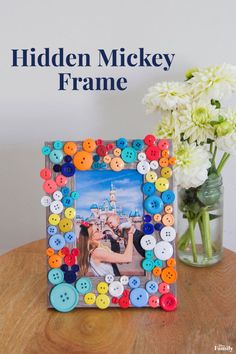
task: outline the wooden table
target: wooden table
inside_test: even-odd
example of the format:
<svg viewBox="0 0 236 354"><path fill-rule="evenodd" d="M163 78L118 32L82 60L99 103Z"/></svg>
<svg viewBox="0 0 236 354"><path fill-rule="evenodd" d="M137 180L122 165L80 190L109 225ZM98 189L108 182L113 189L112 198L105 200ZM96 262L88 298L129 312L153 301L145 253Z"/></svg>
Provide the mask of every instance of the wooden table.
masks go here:
<svg viewBox="0 0 236 354"><path fill-rule="evenodd" d="M53 310L48 310L46 306L46 269L44 252L45 240L40 240L15 249L0 257L0 287L1 291L0 302L0 354L55 353L99 353L110 354L117 353L122 354L127 353L150 354L197 353L201 354L216 353L214 346L219 344L230 345L236 352L236 254L225 249L223 261L214 267L198 269L179 264L178 298L179 304L177 311L169 313L162 311L150 309L109 309L104 311L92 309L79 309L69 313L63 314Z"/></svg>

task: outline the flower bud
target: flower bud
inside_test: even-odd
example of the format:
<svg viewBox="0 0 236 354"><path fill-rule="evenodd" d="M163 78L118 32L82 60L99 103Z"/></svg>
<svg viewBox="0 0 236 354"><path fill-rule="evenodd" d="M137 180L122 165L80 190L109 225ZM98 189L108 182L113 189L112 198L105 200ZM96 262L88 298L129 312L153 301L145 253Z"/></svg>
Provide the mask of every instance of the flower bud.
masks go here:
<svg viewBox="0 0 236 354"><path fill-rule="evenodd" d="M225 121L218 124L217 123L216 130L216 135L219 137L224 136L231 132L232 130L232 126L229 122Z"/></svg>
<svg viewBox="0 0 236 354"><path fill-rule="evenodd" d="M195 67L196 68L192 68L186 71L185 76L186 79L188 80L192 78L194 76L193 73L199 71L199 69Z"/></svg>

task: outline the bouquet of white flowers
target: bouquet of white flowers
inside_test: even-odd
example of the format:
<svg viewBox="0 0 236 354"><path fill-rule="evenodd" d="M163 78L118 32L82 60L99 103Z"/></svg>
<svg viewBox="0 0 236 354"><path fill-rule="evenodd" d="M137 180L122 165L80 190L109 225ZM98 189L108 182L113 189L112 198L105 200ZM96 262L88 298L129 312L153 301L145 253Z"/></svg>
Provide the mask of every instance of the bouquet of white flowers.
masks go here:
<svg viewBox="0 0 236 354"><path fill-rule="evenodd" d="M185 82L161 82L150 88L143 100L148 113L159 111L161 116L155 132L159 138L173 138L174 152L176 158L175 173L176 181L179 187L179 208L184 219L188 221L187 229L178 240L178 250L187 252L191 249L192 263L188 257L187 261L196 265L212 264L219 260L221 251L214 242L213 231L211 224L214 220L222 218L223 213L219 214L219 204L222 200L222 183L221 172L230 155L236 153L236 110L231 108L225 108L221 106L224 99L236 91L236 66L225 64L206 68L195 68L187 72ZM197 225L201 235L202 249L201 257L199 257L199 248L196 244L195 232Z"/></svg>

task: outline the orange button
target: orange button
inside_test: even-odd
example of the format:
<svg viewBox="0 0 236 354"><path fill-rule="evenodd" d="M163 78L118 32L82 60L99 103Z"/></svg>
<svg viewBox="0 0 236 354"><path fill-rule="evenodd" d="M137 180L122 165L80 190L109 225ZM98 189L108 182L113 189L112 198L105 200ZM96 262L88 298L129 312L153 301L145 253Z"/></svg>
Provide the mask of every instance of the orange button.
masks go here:
<svg viewBox="0 0 236 354"><path fill-rule="evenodd" d="M161 268L157 267L154 267L152 271L153 275L157 277L160 276L162 271Z"/></svg>
<svg viewBox="0 0 236 354"><path fill-rule="evenodd" d="M161 154L163 156L161 157L168 158L169 156L169 151L167 150L163 150Z"/></svg>
<svg viewBox="0 0 236 354"><path fill-rule="evenodd" d="M165 213L171 214L173 212L173 208L172 205L166 205L164 209Z"/></svg>
<svg viewBox="0 0 236 354"><path fill-rule="evenodd" d="M162 218L161 214L155 214L153 217L154 221L156 222L160 222Z"/></svg>
<svg viewBox="0 0 236 354"><path fill-rule="evenodd" d="M64 149L63 147L65 154L66 154L71 156L75 154L77 150L77 145L73 142L67 142L66 144L65 142Z"/></svg>
<svg viewBox="0 0 236 354"><path fill-rule="evenodd" d="M174 223L174 216L171 214L165 214L162 218L162 223L166 226L172 226Z"/></svg>
<svg viewBox="0 0 236 354"><path fill-rule="evenodd" d="M51 268L59 268L62 264L62 259L59 255L55 254L53 255L49 258L48 262Z"/></svg>
<svg viewBox="0 0 236 354"><path fill-rule="evenodd" d="M176 260L173 258L171 258L167 260L167 263L168 267L175 267L176 263Z"/></svg>
<svg viewBox="0 0 236 354"><path fill-rule="evenodd" d="M61 248L58 252L58 255L63 258L64 258L65 254L63 252Z"/></svg>
<svg viewBox="0 0 236 354"><path fill-rule="evenodd" d="M46 253L48 257L49 255L49 257L53 255L54 254L54 250L51 248L47 248Z"/></svg>
<svg viewBox="0 0 236 354"><path fill-rule="evenodd" d="M111 162L111 156L110 155L106 155L105 157L104 155L103 161L108 164Z"/></svg>
<svg viewBox="0 0 236 354"><path fill-rule="evenodd" d="M93 152L96 148L96 144L94 140L89 138L83 141L83 149L88 152Z"/></svg>
<svg viewBox="0 0 236 354"><path fill-rule="evenodd" d="M169 164L171 165L175 165L176 163L176 158L175 157L171 157L170 159L169 157Z"/></svg>
<svg viewBox="0 0 236 354"><path fill-rule="evenodd" d="M89 170L91 167L93 162L93 158L91 153L84 151L78 151L75 155L73 159L74 164L76 168L76 169L81 170Z"/></svg>
<svg viewBox="0 0 236 354"><path fill-rule="evenodd" d="M123 170L124 166L124 162L121 158L117 157L115 158L113 158L110 163L110 166L113 171L119 171Z"/></svg>
<svg viewBox="0 0 236 354"><path fill-rule="evenodd" d="M161 275L162 280L166 283L170 284L175 282L177 278L177 273L175 269L171 267L167 267L163 269Z"/></svg>
<svg viewBox="0 0 236 354"><path fill-rule="evenodd" d="M121 155L121 149L117 148L116 149L115 148L113 152L114 156L116 156L117 157Z"/></svg>
<svg viewBox="0 0 236 354"><path fill-rule="evenodd" d="M169 161L168 158L163 158L165 157L159 159L159 165L162 167L167 167L169 165Z"/></svg>

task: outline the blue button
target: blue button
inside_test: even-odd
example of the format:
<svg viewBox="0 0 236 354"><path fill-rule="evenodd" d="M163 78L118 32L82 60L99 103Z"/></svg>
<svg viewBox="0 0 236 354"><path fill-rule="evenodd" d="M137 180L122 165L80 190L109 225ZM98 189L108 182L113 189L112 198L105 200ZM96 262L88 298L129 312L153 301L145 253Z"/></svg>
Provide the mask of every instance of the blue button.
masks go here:
<svg viewBox="0 0 236 354"><path fill-rule="evenodd" d="M119 138L116 142L116 146L121 149L123 149L128 146L128 142L127 139L123 138Z"/></svg>
<svg viewBox="0 0 236 354"><path fill-rule="evenodd" d="M93 162L92 167L93 169L97 169L101 168L101 164L98 162Z"/></svg>
<svg viewBox="0 0 236 354"><path fill-rule="evenodd" d="M161 231L161 229L165 226L161 223L156 223L154 226L155 230L160 231Z"/></svg>
<svg viewBox="0 0 236 354"><path fill-rule="evenodd" d="M154 267L154 263L152 259L144 259L142 262L142 268L146 271L150 272L152 271Z"/></svg>
<svg viewBox="0 0 236 354"><path fill-rule="evenodd" d="M55 250L59 250L63 248L65 245L65 240L63 236L59 234L54 234L56 235L51 236L49 240L49 244L51 248Z"/></svg>
<svg viewBox="0 0 236 354"><path fill-rule="evenodd" d="M153 183L147 182L143 184L142 189L143 193L147 196L150 196L154 194L156 190L155 187L155 185Z"/></svg>
<svg viewBox="0 0 236 354"><path fill-rule="evenodd" d="M130 163L134 162L137 158L137 154L136 150L131 147L126 147L123 151L122 149L121 158L122 158L124 162L129 163Z"/></svg>
<svg viewBox="0 0 236 354"><path fill-rule="evenodd" d="M61 165L59 164L55 164L53 167L53 171L57 173L61 171Z"/></svg>
<svg viewBox="0 0 236 354"><path fill-rule="evenodd" d="M69 243L73 243L76 239L76 236L74 232L72 231L68 231L70 232L66 232L64 236L65 238L65 242Z"/></svg>
<svg viewBox="0 0 236 354"><path fill-rule="evenodd" d="M98 155L94 155L93 157L93 161L96 162L98 162L100 160L100 156Z"/></svg>
<svg viewBox="0 0 236 354"><path fill-rule="evenodd" d="M144 219L143 217L144 222L150 222L152 218L151 217L150 215L144 215Z"/></svg>
<svg viewBox="0 0 236 354"><path fill-rule="evenodd" d="M104 168L103 169L107 168L107 164L104 162L103 161L100 165L100 168Z"/></svg>
<svg viewBox="0 0 236 354"><path fill-rule="evenodd" d="M158 214L162 212L164 206L163 202L160 197L154 195L154 196L147 197L144 202L144 207L147 212L151 214Z"/></svg>
<svg viewBox="0 0 236 354"><path fill-rule="evenodd" d="M51 269L48 273L48 279L51 284L56 285L62 283L64 279L64 274L62 270L58 268L53 268L55 269Z"/></svg>
<svg viewBox="0 0 236 354"><path fill-rule="evenodd" d="M154 253L153 250L149 250L145 251L145 258L150 259L152 259L154 257Z"/></svg>
<svg viewBox="0 0 236 354"><path fill-rule="evenodd" d="M64 161L68 163L72 161L72 157L68 155L64 156L63 160L64 158Z"/></svg>
<svg viewBox="0 0 236 354"><path fill-rule="evenodd" d="M161 195L161 196L163 203L167 204L171 204L173 203L175 199L175 195L173 191L169 190L164 191Z"/></svg>
<svg viewBox="0 0 236 354"><path fill-rule="evenodd" d="M62 198L62 203L64 207L68 207L72 206L74 201L71 197L67 196L66 196Z"/></svg>
<svg viewBox="0 0 236 354"><path fill-rule="evenodd" d="M51 148L48 146L43 146L41 150L42 154L45 156L49 155L51 151Z"/></svg>
<svg viewBox="0 0 236 354"><path fill-rule="evenodd" d="M59 150L61 150L63 148L63 144L62 141L58 140L56 141L55 141L53 145L54 149Z"/></svg>
<svg viewBox="0 0 236 354"><path fill-rule="evenodd" d="M162 267L163 263L162 260L158 259L155 259L154 262L155 267L163 268Z"/></svg>
<svg viewBox="0 0 236 354"><path fill-rule="evenodd" d="M68 312L74 309L78 303L78 299L79 299L78 293L72 284L62 283L60 284L59 284L54 287L53 288L50 293L50 301L52 306L57 310L61 312Z"/></svg>
<svg viewBox="0 0 236 354"><path fill-rule="evenodd" d="M156 282L151 280L147 282L145 286L146 289L148 293L153 294L157 292L158 288L158 286Z"/></svg>
<svg viewBox="0 0 236 354"><path fill-rule="evenodd" d="M57 227L55 226L49 225L47 229L48 234L51 236L56 234L57 232Z"/></svg>
<svg viewBox="0 0 236 354"><path fill-rule="evenodd" d="M91 291L92 289L92 284L90 279L86 277L81 277L83 278L78 279L76 283L76 288L79 293L84 295L85 294Z"/></svg>
<svg viewBox="0 0 236 354"><path fill-rule="evenodd" d="M129 287L132 288L138 288L140 285L140 281L139 277L135 276L132 276L129 280Z"/></svg>
<svg viewBox="0 0 236 354"><path fill-rule="evenodd" d="M80 195L79 192L75 191L72 191L70 195L73 200L77 200L78 199Z"/></svg>
<svg viewBox="0 0 236 354"><path fill-rule="evenodd" d="M143 149L144 145L144 144L143 140L139 139L137 139L133 141L132 145L135 150L139 151Z"/></svg>
<svg viewBox="0 0 236 354"><path fill-rule="evenodd" d="M153 233L154 231L154 226L150 223L145 223L143 226L143 230L144 234L149 235Z"/></svg>
<svg viewBox="0 0 236 354"><path fill-rule="evenodd" d="M142 288L135 288L137 289L133 289L130 293L130 300L132 305L136 307L142 307L146 306L148 302L149 296L146 290Z"/></svg>
<svg viewBox="0 0 236 354"><path fill-rule="evenodd" d="M61 168L61 172L64 176L68 177L72 177L75 173L75 166L71 163L66 163L62 165Z"/></svg>
<svg viewBox="0 0 236 354"><path fill-rule="evenodd" d="M70 284L75 282L76 280L76 273L74 271L70 270L66 272L64 276L64 278L65 282Z"/></svg>
<svg viewBox="0 0 236 354"><path fill-rule="evenodd" d="M65 186L61 188L61 193L62 191L63 196L68 196L70 192L70 188Z"/></svg>
<svg viewBox="0 0 236 354"><path fill-rule="evenodd" d="M61 150L52 150L49 155L49 158L51 162L57 164L61 162L63 158L63 154Z"/></svg>

